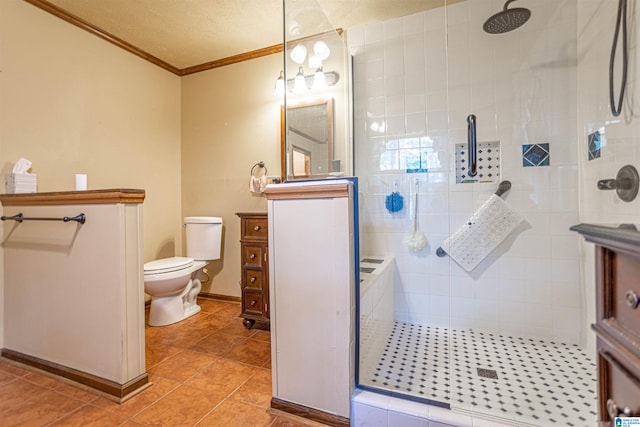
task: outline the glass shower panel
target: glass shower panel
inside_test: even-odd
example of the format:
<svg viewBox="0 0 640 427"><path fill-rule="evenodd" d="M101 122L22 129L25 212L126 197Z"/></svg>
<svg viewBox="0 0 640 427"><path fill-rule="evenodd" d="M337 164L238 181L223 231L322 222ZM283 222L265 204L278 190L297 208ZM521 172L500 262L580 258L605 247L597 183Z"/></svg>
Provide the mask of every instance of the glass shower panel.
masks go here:
<svg viewBox="0 0 640 427"><path fill-rule="evenodd" d="M512 3L506 12L501 3L491 0L452 2L446 5L447 45L447 77L446 88L449 148L457 153L450 163L449 198L450 235L459 231L468 235L467 225L478 225L493 205L500 215L484 223L489 230L483 240L459 253L453 253L449 277L451 297L450 363L450 408L495 416L515 422L543 425L558 423L573 417L580 426L595 418L595 368L590 351L585 348L588 325L585 314L584 292L580 277L578 236L572 236L569 227L578 222L577 89L577 2L573 0L545 0ZM467 116L476 116L478 175L464 177L469 158ZM500 202L491 201L500 181L512 184ZM514 229L502 234L507 214L522 219ZM479 254L483 260L473 268L465 268L465 257ZM482 250L487 241L498 243L494 250ZM497 28L496 23L521 24Z"/></svg>
<svg viewBox="0 0 640 427"><path fill-rule="evenodd" d="M282 121L282 163L285 180L327 178L352 175L351 88L351 61L344 41L345 33L342 29L335 29L316 0L285 0L283 4L284 10L284 26L285 54L282 90L284 98Z"/></svg>
<svg viewBox="0 0 640 427"><path fill-rule="evenodd" d="M448 235L450 227L448 213L451 152L448 141L446 83L447 78L445 9L443 1L438 7L402 17L362 25L348 30L348 47L353 56L354 94L354 154L355 174L359 179L361 276L360 291L360 351L358 379L359 387L442 406L449 404L449 259L437 257L435 251Z"/></svg>

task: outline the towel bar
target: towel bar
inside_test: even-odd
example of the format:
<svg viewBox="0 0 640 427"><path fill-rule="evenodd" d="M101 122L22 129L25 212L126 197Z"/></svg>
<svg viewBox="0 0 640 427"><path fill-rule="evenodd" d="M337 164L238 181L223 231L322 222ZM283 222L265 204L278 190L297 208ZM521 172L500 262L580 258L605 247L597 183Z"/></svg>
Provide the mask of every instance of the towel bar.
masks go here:
<svg viewBox="0 0 640 427"><path fill-rule="evenodd" d="M507 180L500 182L496 191L495 194L500 197L508 191L511 187L511 182ZM440 247L438 247L436 251L436 255L439 257L443 257L447 255L446 251Z"/></svg>
<svg viewBox="0 0 640 427"><path fill-rule="evenodd" d="M75 221L83 225L86 221L86 217L84 213L81 213L74 217L70 217L66 216L62 218L40 217L24 217L22 213L18 213L17 215L11 216L4 216L0 217L0 220L4 221L9 220L13 220L18 222L29 221L61 221L66 222Z"/></svg>

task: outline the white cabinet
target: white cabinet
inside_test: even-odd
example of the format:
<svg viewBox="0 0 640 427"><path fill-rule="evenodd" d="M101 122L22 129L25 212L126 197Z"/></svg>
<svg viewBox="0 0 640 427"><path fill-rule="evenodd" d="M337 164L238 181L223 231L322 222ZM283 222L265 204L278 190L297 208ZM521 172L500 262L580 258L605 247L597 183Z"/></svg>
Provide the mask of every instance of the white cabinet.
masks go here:
<svg viewBox="0 0 640 427"><path fill-rule="evenodd" d="M275 185L267 188L269 232L269 263L271 310L273 400L271 407L334 425L349 425L350 400L354 384L354 321L355 305L354 214L353 183L348 180L328 180Z"/></svg>

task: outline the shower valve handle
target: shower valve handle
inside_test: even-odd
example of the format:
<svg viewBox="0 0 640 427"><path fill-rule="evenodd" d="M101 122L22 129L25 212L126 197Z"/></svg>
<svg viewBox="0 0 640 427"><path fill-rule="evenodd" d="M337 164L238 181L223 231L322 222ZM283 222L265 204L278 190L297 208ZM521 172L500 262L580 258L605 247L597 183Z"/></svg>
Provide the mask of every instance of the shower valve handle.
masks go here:
<svg viewBox="0 0 640 427"><path fill-rule="evenodd" d="M617 188L618 186L618 181L615 179L602 179L604 180L599 180L597 184L599 190L613 190Z"/></svg>
<svg viewBox="0 0 640 427"><path fill-rule="evenodd" d="M624 201L627 202L634 200L640 187L640 177L634 166L630 165L625 165L619 170L615 179L605 179L597 181L597 188L600 190L616 190L618 197Z"/></svg>

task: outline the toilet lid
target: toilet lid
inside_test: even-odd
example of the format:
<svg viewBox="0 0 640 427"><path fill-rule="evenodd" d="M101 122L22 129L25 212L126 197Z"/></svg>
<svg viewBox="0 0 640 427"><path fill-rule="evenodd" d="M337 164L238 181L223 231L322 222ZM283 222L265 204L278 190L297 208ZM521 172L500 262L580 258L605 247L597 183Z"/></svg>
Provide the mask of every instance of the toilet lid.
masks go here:
<svg viewBox="0 0 640 427"><path fill-rule="evenodd" d="M166 258L153 261L144 264L144 274L154 274L165 273L179 270L187 268L193 265L195 259L186 257L174 257L170 258Z"/></svg>

